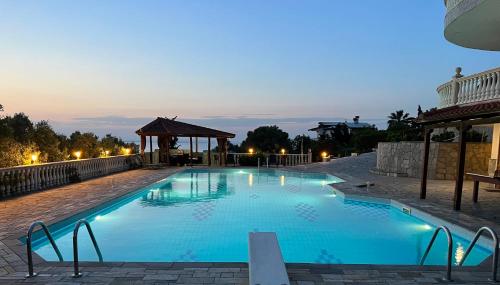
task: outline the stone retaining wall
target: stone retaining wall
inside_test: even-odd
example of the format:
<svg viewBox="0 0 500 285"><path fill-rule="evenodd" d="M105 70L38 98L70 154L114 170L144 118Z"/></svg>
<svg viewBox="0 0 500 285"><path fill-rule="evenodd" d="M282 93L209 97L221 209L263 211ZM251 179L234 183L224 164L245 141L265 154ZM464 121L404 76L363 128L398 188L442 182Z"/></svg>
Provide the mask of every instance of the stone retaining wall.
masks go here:
<svg viewBox="0 0 500 285"><path fill-rule="evenodd" d="M377 153L377 161L376 172L382 174L400 176L417 177L421 177L421 175L424 146L423 142L384 142L378 144ZM443 143L432 142L430 147L429 160L429 179L455 179L456 168L458 156L458 143L451 142ZM488 174L488 167L491 151L491 143L467 143L465 171L483 174Z"/></svg>

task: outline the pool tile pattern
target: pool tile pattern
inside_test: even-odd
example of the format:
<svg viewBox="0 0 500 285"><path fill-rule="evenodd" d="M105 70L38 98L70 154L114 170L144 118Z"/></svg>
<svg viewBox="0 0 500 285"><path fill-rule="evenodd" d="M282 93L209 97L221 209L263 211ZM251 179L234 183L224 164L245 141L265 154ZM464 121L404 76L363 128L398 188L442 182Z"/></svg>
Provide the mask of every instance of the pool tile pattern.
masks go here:
<svg viewBox="0 0 500 285"><path fill-rule="evenodd" d="M248 196L252 199L256 199L260 197L258 194L254 193L253 193Z"/></svg>
<svg viewBox="0 0 500 285"><path fill-rule="evenodd" d="M286 189L288 192L295 193L300 192L301 189L300 186L291 184L287 185L286 184Z"/></svg>
<svg viewBox="0 0 500 285"><path fill-rule="evenodd" d="M203 221L207 219L212 216L213 213L216 205L216 202L210 201L208 202L199 203L195 204L195 209L193 214L193 218L198 221Z"/></svg>
<svg viewBox="0 0 500 285"><path fill-rule="evenodd" d="M315 222L318 217L318 215L314 207L305 203L302 202L295 205L296 215L310 222Z"/></svg>
<svg viewBox="0 0 500 285"><path fill-rule="evenodd" d="M177 261L180 262L193 262L197 260L197 258L195 254L192 250L187 250L185 253L180 255Z"/></svg>
<svg viewBox="0 0 500 285"><path fill-rule="evenodd" d="M316 260L317 263L322 264L329 264L333 263L338 264L342 264L342 261L334 256L334 255L328 252L328 250L324 249L322 249Z"/></svg>

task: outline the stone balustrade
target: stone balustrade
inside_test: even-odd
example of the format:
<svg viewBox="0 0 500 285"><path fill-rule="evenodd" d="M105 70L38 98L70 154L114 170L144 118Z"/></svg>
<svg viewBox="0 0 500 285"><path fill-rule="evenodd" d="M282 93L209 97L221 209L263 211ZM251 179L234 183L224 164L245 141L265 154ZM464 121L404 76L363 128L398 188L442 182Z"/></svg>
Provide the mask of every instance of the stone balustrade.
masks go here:
<svg viewBox="0 0 500 285"><path fill-rule="evenodd" d="M436 88L440 98L440 104L439 108L443 108L463 104L496 99L500 99L500 67L469 76L464 77L460 74L461 69L457 67L457 73L452 80Z"/></svg>
<svg viewBox="0 0 500 285"><path fill-rule="evenodd" d="M84 180L117 172L135 168L142 166L142 158L138 155L123 155L104 158L85 159L68 161L4 168L0 168L0 199L7 197L14 196L37 191Z"/></svg>

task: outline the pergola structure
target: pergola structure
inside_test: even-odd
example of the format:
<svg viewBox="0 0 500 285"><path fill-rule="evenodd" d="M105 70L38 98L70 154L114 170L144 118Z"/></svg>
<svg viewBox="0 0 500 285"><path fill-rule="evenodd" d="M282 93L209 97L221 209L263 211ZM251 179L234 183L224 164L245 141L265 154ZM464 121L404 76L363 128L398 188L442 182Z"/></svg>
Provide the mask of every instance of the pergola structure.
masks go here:
<svg viewBox="0 0 500 285"><path fill-rule="evenodd" d="M462 105L456 105L449 107L438 109L432 109L419 115L417 122L423 125L425 130L424 147L424 156L422 168L422 172L420 192L420 198L425 200L427 189L427 174L429 157L431 134L434 129L439 128L454 127L458 129L459 153L456 168L456 177L453 204L454 210L460 210L461 206L462 192L465 173L466 137L467 132L473 125L483 125L500 123L500 100L491 100L472 104ZM497 159L496 164L493 168L497 170L499 161ZM494 137L493 140L498 139Z"/></svg>
<svg viewBox="0 0 500 285"><path fill-rule="evenodd" d="M146 144L146 139L149 135L150 153L150 161L153 162L153 149L152 136L158 136L158 146L160 151L159 162L162 163L170 164L170 143L172 138L177 137L189 137L190 141L190 153L189 151L190 164L192 164L193 152L193 138L195 138L196 148L196 152L198 152L198 138L208 138L208 165L212 165L211 144L211 139L216 138L219 150L219 157L220 165L226 165L227 149L227 143L229 138L235 138L234 134L213 129L186 123L162 117L158 117L135 132L141 137L141 147L140 152L143 157Z"/></svg>

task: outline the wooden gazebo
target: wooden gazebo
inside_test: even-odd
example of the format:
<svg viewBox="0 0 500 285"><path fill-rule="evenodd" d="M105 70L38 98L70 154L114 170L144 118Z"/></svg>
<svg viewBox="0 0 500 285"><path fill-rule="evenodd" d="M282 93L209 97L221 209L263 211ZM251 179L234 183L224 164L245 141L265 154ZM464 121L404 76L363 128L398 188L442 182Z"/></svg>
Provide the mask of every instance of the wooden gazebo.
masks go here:
<svg viewBox="0 0 500 285"><path fill-rule="evenodd" d="M160 151L159 162L169 164L170 162L170 142L173 137L189 137L190 141L190 151L189 153L190 163L192 163L193 153L193 137L196 141L196 152L198 149L198 138L208 138L208 165L212 165L211 144L211 139L216 138L219 150L219 157L220 165L226 165L227 149L227 143L229 138L235 138L234 134L213 129L186 123L162 117L158 117L135 132L141 137L141 155L144 156L144 149L145 151L147 137L149 136L149 142L151 151L150 156L150 161L153 162L153 149L152 136L158 136L158 146Z"/></svg>
<svg viewBox="0 0 500 285"><path fill-rule="evenodd" d="M438 109L432 109L419 115L417 122L423 125L425 129L424 148L424 154L422 170L420 193L420 198L425 200L427 191L427 177L430 147L431 135L433 129L440 128L455 127L458 131L458 139L459 143L458 154L458 158L456 168L456 178L453 202L453 206L454 210L460 210L461 204L463 185L465 173L466 137L467 132L473 125L482 125L500 123L500 100L491 100L477 103L462 105L456 105L449 107Z"/></svg>

